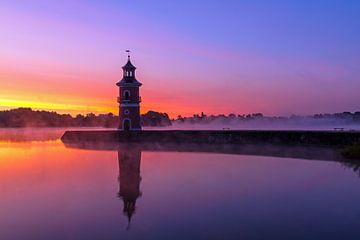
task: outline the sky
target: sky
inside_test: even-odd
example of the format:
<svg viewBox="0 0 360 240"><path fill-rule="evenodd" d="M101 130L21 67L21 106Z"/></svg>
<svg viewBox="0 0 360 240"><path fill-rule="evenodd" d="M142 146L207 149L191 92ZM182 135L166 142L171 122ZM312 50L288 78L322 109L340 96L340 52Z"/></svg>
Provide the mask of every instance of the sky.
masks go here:
<svg viewBox="0 0 360 240"><path fill-rule="evenodd" d="M241 114L261 112L267 115L280 115L324 113L351 111L360 111L360 0L238 0L234 1L156 0L49 1L36 0L22 1L15 0L9 1L0 0L0 110L22 107L29 107L73 114L93 112L97 113L118 112L117 98L118 90L115 84L122 76L122 67L126 62L126 48L132 51L132 62L137 68L137 79L144 84L141 88L142 101L141 112L153 110L167 113L174 118L178 115L187 116L202 112L209 114L232 113Z"/></svg>

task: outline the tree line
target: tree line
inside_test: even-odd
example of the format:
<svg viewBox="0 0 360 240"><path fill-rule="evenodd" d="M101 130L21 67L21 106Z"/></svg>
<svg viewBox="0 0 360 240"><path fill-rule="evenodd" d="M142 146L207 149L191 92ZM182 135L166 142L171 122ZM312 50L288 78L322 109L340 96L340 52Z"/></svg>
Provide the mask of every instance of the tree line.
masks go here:
<svg viewBox="0 0 360 240"><path fill-rule="evenodd" d="M169 126L173 123L182 124L194 124L229 123L264 122L271 123L282 122L306 122L315 120L316 122L333 121L347 123L360 123L360 111L354 112L347 112L328 114L317 114L305 116L293 115L288 117L274 116L265 116L261 113L246 114L237 114L231 113L227 115L223 114L213 115L207 115L203 113L194 115L190 117L183 117L179 115L176 119L170 119L167 113L163 113L154 111L149 111L141 116L141 120L142 126L161 127ZM0 111L0 127L4 128L7 127L98 127L115 128L119 126L119 117L111 113L97 115L90 113L85 115L79 114L73 117L69 114L60 114L53 111L33 110L30 108L18 108L16 109Z"/></svg>
<svg viewBox="0 0 360 240"><path fill-rule="evenodd" d="M73 117L69 114L60 114L53 111L33 110L30 108L19 108L15 109L0 111L0 127L4 128L7 127L98 127L115 128L119 126L119 117L111 113L95 115L96 114L90 113L85 115L79 114ZM147 113L141 115L142 126L150 126L159 127L171 125L171 121L168 115L169 114L152 111L148 111Z"/></svg>
<svg viewBox="0 0 360 240"><path fill-rule="evenodd" d="M217 123L241 123L255 121L260 122L258 121L277 122L292 121L294 122L315 120L322 121L340 121L350 123L360 123L360 110L355 112L330 113L307 115L308 116L292 115L288 117L278 116L265 116L261 113L243 114L239 114L231 113L227 115L223 114L213 115L207 115L202 112L189 117L183 117L179 114L176 119L173 120L173 123L184 124L207 124L216 122Z"/></svg>

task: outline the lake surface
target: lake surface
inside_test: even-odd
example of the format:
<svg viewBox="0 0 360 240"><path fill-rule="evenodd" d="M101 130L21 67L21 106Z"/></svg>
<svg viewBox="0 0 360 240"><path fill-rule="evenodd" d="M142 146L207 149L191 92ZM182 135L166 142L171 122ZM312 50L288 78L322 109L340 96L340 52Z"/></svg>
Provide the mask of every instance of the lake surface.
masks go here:
<svg viewBox="0 0 360 240"><path fill-rule="evenodd" d="M338 162L333 161L264 156L200 152L152 151L137 145L105 150L107 147L88 148L64 145L59 139L64 129L30 129L26 130L12 129L2 129L0 135L0 239L208 239L360 239L360 179L358 173Z"/></svg>

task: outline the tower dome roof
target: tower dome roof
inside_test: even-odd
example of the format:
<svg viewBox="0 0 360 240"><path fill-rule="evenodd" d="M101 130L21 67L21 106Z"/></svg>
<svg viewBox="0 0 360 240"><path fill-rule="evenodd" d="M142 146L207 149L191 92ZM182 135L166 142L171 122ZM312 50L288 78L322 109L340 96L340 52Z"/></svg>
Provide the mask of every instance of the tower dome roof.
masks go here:
<svg viewBox="0 0 360 240"><path fill-rule="evenodd" d="M138 87L142 85L139 81L137 81L135 77L135 73L136 67L132 64L130 59L130 55L128 55L128 59L126 64L122 67L123 71L123 77L120 81L115 84L118 86L133 86ZM128 50L127 51L128 53Z"/></svg>
<svg viewBox="0 0 360 240"><path fill-rule="evenodd" d="M137 68L131 63L130 58L131 57L128 57L128 60L127 63L121 68L125 69L134 70Z"/></svg>

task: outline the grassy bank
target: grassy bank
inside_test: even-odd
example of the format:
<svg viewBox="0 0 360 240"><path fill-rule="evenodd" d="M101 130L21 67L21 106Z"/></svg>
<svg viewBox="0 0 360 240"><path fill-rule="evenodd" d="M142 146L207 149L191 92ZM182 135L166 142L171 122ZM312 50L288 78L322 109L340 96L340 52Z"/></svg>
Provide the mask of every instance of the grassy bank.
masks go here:
<svg viewBox="0 0 360 240"><path fill-rule="evenodd" d="M351 146L344 148L341 152L341 153L346 159L355 160L360 160L360 142L356 143Z"/></svg>

